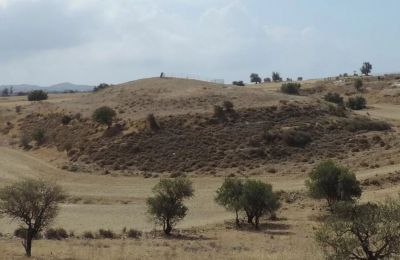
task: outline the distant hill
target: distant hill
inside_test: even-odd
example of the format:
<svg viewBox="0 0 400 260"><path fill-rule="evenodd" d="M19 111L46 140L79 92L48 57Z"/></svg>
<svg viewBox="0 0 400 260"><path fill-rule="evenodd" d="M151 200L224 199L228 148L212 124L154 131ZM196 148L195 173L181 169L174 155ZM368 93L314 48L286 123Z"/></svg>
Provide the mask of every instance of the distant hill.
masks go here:
<svg viewBox="0 0 400 260"><path fill-rule="evenodd" d="M57 92L74 91L83 92L92 91L94 87L93 86L85 85L80 85L74 84L67 82L63 83L61 83L45 87L36 85L25 84L13 85L0 85L0 90L12 87L14 92L14 93L21 92L26 92L34 90L43 90L47 92Z"/></svg>

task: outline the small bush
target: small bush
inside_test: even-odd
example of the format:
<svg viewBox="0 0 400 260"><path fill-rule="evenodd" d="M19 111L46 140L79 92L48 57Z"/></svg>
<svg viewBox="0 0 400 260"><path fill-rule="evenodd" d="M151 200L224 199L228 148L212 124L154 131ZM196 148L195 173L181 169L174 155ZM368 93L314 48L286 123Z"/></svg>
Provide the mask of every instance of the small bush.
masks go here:
<svg viewBox="0 0 400 260"><path fill-rule="evenodd" d="M355 110L360 110L366 108L366 105L367 103L365 98L361 96L356 96L358 97L352 97L348 99L347 105L350 109Z"/></svg>
<svg viewBox="0 0 400 260"><path fill-rule="evenodd" d="M85 231L82 235L83 238L88 239L94 239L95 237L91 231Z"/></svg>
<svg viewBox="0 0 400 260"><path fill-rule="evenodd" d="M291 146L296 147L300 147L302 148L312 141L310 134L304 131L296 130L289 130L285 132L284 132L282 137L284 142L288 145Z"/></svg>
<svg viewBox="0 0 400 260"><path fill-rule="evenodd" d="M142 232L134 229L131 229L127 231L127 237L130 238L138 239L142 236Z"/></svg>
<svg viewBox="0 0 400 260"><path fill-rule="evenodd" d="M35 91L31 91L28 95L28 101L39 101L48 99L48 97L47 93L42 90L33 90Z"/></svg>
<svg viewBox="0 0 400 260"><path fill-rule="evenodd" d="M46 131L42 128L38 128L37 130L36 128L32 134L32 137L37 143L39 145L43 144L46 138L45 133L46 135Z"/></svg>
<svg viewBox="0 0 400 260"><path fill-rule="evenodd" d="M111 126L116 115L116 113L112 108L105 106L104 106L95 110L92 115L92 119L98 123L106 125L109 127Z"/></svg>
<svg viewBox="0 0 400 260"><path fill-rule="evenodd" d="M232 112L234 110L234 106L232 102L230 101L224 101L223 103L223 107L225 111Z"/></svg>
<svg viewBox="0 0 400 260"><path fill-rule="evenodd" d="M343 97L339 96L341 95L337 93L328 92L330 93L327 93L324 97L324 99L325 101L337 104L343 104Z"/></svg>
<svg viewBox="0 0 400 260"><path fill-rule="evenodd" d="M99 229L98 234L100 238L111 239L112 239L116 238L116 234L113 231L109 230Z"/></svg>
<svg viewBox="0 0 400 260"><path fill-rule="evenodd" d="M356 79L354 82L354 86L357 91L362 91L363 87L363 81L360 79Z"/></svg>
<svg viewBox="0 0 400 260"><path fill-rule="evenodd" d="M299 93L300 87L301 89L301 84L297 83L284 83L286 84L282 84L281 88L281 92L288 94L294 95L298 95Z"/></svg>
<svg viewBox="0 0 400 260"><path fill-rule="evenodd" d="M70 116L66 115L64 115L61 120L62 124L64 125L68 125L72 119Z"/></svg>
<svg viewBox="0 0 400 260"><path fill-rule="evenodd" d="M47 239L54 240L58 240L67 239L69 236L66 230L62 228L58 228L56 229L50 228L45 232L45 236Z"/></svg>
<svg viewBox="0 0 400 260"><path fill-rule="evenodd" d="M21 111L21 106L19 105L18 104L15 108L16 113L18 113L18 115Z"/></svg>

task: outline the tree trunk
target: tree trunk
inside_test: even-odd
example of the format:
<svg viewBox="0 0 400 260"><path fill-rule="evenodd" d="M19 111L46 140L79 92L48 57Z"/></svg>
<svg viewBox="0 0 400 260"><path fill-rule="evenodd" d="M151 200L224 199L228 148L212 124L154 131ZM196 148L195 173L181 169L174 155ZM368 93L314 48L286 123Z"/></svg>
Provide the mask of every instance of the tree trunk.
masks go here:
<svg viewBox="0 0 400 260"><path fill-rule="evenodd" d="M171 231L172 231L172 227L170 223L169 219L167 219L164 224L164 232L166 235L170 235Z"/></svg>
<svg viewBox="0 0 400 260"><path fill-rule="evenodd" d="M247 220L248 223L251 224L255 224L253 223L254 215L250 213L250 212L246 210Z"/></svg>
<svg viewBox="0 0 400 260"><path fill-rule="evenodd" d="M255 216L255 229L257 229L258 231L259 227L259 216Z"/></svg>
<svg viewBox="0 0 400 260"><path fill-rule="evenodd" d="M240 224L238 213L237 209L236 212L236 225L239 229L241 227Z"/></svg>
<svg viewBox="0 0 400 260"><path fill-rule="evenodd" d="M26 254L27 257L31 257L31 251L33 235L33 230L30 228L28 228L26 232L26 237L24 242L24 246Z"/></svg>

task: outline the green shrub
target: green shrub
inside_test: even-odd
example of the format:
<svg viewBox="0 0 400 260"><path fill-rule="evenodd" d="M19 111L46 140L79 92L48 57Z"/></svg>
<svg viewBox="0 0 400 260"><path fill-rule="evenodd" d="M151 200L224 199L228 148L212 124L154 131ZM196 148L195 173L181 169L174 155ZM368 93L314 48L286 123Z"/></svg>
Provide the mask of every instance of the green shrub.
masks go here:
<svg viewBox="0 0 400 260"><path fill-rule="evenodd" d="M347 105L350 109L355 110L360 110L366 108L366 106L367 102L365 98L361 96L356 96L358 97L352 97L348 99Z"/></svg>
<svg viewBox="0 0 400 260"><path fill-rule="evenodd" d="M309 143L312 141L311 135L307 132L300 130L288 130L283 133L282 138L285 143L290 146L303 148L304 147Z"/></svg>
<svg viewBox="0 0 400 260"><path fill-rule="evenodd" d="M85 231L82 235L83 238L88 239L94 239L95 237L91 231Z"/></svg>
<svg viewBox="0 0 400 260"><path fill-rule="evenodd" d="M103 90L111 86L105 83L102 83L98 85L99 86L94 87L93 91L95 92Z"/></svg>
<svg viewBox="0 0 400 260"><path fill-rule="evenodd" d="M226 208L227 210L235 212L236 220L236 226L240 228L239 215L239 211L243 209L242 199L243 191L243 183L240 179L234 178L226 178L224 182L221 187L217 190L215 200L218 204Z"/></svg>
<svg viewBox="0 0 400 260"><path fill-rule="evenodd" d="M32 139L36 141L38 145L40 145L44 143L46 138L46 131L42 128L38 128L34 130L32 134Z"/></svg>
<svg viewBox="0 0 400 260"><path fill-rule="evenodd" d="M33 90L35 91L31 91L28 95L28 100L31 101L39 101L48 99L48 97L47 93L42 90Z"/></svg>
<svg viewBox="0 0 400 260"><path fill-rule="evenodd" d="M51 228L47 230L46 229L45 236L46 238L52 240L60 240L67 239L69 236L66 230L62 228L59 228L55 229Z"/></svg>
<svg viewBox="0 0 400 260"><path fill-rule="evenodd" d="M63 125L68 125L72 119L69 115L64 115L61 120L61 121Z"/></svg>
<svg viewBox="0 0 400 260"><path fill-rule="evenodd" d="M99 229L98 234L99 238L109 239L113 239L116 238L116 234L112 231L108 229L109 230Z"/></svg>
<svg viewBox="0 0 400 260"><path fill-rule="evenodd" d="M294 95L298 95L299 93L300 87L301 89L301 84L299 83L283 83L281 87L281 92L288 94Z"/></svg>
<svg viewBox="0 0 400 260"><path fill-rule="evenodd" d="M337 104L343 104L343 97L339 96L341 95L337 93L328 92L330 93L327 93L324 97L324 99L325 101Z"/></svg>
<svg viewBox="0 0 400 260"><path fill-rule="evenodd" d="M109 127L112 125L113 121L116 116L116 112L111 108L106 106L101 106L103 107L98 108L94 111L92 115L92 119L98 123L106 125Z"/></svg>
<svg viewBox="0 0 400 260"><path fill-rule="evenodd" d="M148 128L149 129L154 132L156 132L160 130L161 128L157 122L155 116L153 114L149 114L146 119L146 123Z"/></svg>
<svg viewBox="0 0 400 260"><path fill-rule="evenodd" d="M129 238L138 239L142 236L142 232L134 229L131 229L127 231L127 237Z"/></svg>

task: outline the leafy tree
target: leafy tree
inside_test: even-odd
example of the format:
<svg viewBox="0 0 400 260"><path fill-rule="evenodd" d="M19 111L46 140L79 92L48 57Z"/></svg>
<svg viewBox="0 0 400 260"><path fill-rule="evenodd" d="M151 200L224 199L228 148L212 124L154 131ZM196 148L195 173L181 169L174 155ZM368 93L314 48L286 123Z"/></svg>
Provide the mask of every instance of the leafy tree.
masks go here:
<svg viewBox="0 0 400 260"><path fill-rule="evenodd" d="M294 95L298 95L299 93L300 87L301 89L301 84L299 83L283 83L281 87L281 92L288 94Z"/></svg>
<svg viewBox="0 0 400 260"><path fill-rule="evenodd" d="M172 180L168 179L164 179L159 182L153 189L154 196L147 199L148 212L149 214L155 222L160 224L163 226L163 230L165 234L170 235L171 232L174 225L181 220L186 216L187 208L183 203L184 199L192 197L194 192L191 181L187 179L183 178L178 178Z"/></svg>
<svg viewBox="0 0 400 260"><path fill-rule="evenodd" d="M311 197L318 199L326 199L329 207L333 212L333 207L337 201L350 201L361 196L362 191L354 173L352 173L346 168L338 166L331 160L319 163L315 169L311 171L306 182Z"/></svg>
<svg viewBox="0 0 400 260"><path fill-rule="evenodd" d="M33 238L45 228L50 225L57 215L58 213L58 204L67 197L62 189L57 185L43 181L37 180L24 180L3 188L0 191L0 213L6 215L15 220L18 220L21 224L25 225L26 233L23 244L27 256L30 257Z"/></svg>
<svg viewBox="0 0 400 260"><path fill-rule="evenodd" d="M367 102L365 98L361 96L356 96L358 97L352 97L348 99L347 106L348 107L353 110L360 110L366 108L366 104Z"/></svg>
<svg viewBox="0 0 400 260"><path fill-rule="evenodd" d="M29 91L28 97L28 101L39 101L48 99L48 97L47 93L42 90L35 90L30 92Z"/></svg>
<svg viewBox="0 0 400 260"><path fill-rule="evenodd" d="M102 106L94 111L92 115L93 120L101 124L107 125L109 127L111 126L114 119L116 115L116 112L111 108L106 106Z"/></svg>
<svg viewBox="0 0 400 260"><path fill-rule="evenodd" d="M257 230L259 227L259 220L262 215L269 213L271 214L275 211L280 207L280 204L277 196L273 193L271 185L262 182L257 180L247 180L243 185L243 193L242 197L241 202L246 213L247 214L248 222L254 225Z"/></svg>
<svg viewBox="0 0 400 260"><path fill-rule="evenodd" d="M271 78L267 77L268 78L264 78L264 83L270 83L271 82Z"/></svg>
<svg viewBox="0 0 400 260"><path fill-rule="evenodd" d="M367 62L364 62L361 68L360 69L361 73L367 76L371 73L372 67L371 63Z"/></svg>
<svg viewBox="0 0 400 260"><path fill-rule="evenodd" d="M341 94L337 93L334 93L330 92L328 93L324 96L324 100L328 102L334 103L339 105L343 105L344 101L343 102L343 97L339 95Z"/></svg>
<svg viewBox="0 0 400 260"><path fill-rule="evenodd" d="M243 183L240 179L234 178L227 178L219 189L217 190L215 200L218 204L224 207L230 211L234 211L236 215L236 223L237 227L240 227L239 212L242 208Z"/></svg>
<svg viewBox="0 0 400 260"><path fill-rule="evenodd" d="M4 88L2 91L1 95L4 97L6 97L10 95L9 90L8 88Z"/></svg>
<svg viewBox="0 0 400 260"><path fill-rule="evenodd" d="M354 86L356 90L360 92L362 90L363 86L363 81L359 78L354 81Z"/></svg>
<svg viewBox="0 0 400 260"><path fill-rule="evenodd" d="M250 81L253 83L257 83L255 84L260 83L262 82L262 81L261 77L257 74L256 73L252 73L250 76Z"/></svg>
<svg viewBox="0 0 400 260"><path fill-rule="evenodd" d="M277 72L272 72L272 81L277 82L282 81L282 78L281 78L279 73Z"/></svg>
<svg viewBox="0 0 400 260"><path fill-rule="evenodd" d="M316 239L324 251L328 259L363 259L367 260L390 259L398 259L395 257L400 257L400 202L392 199L380 204L373 204L369 203L360 205L345 204L337 209L333 215L316 231Z"/></svg>

